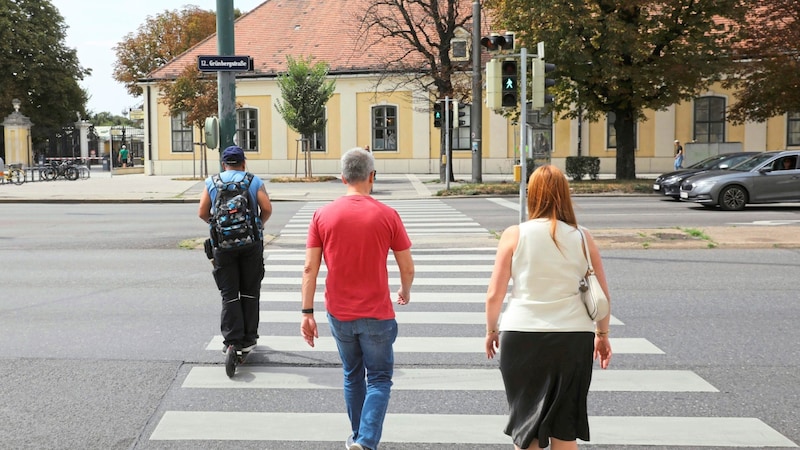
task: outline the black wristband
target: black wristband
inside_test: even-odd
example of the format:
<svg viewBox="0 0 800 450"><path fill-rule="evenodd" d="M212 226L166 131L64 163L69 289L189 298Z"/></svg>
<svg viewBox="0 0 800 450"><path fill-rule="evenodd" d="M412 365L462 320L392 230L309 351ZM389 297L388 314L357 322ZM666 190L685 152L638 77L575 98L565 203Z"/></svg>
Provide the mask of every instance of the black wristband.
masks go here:
<svg viewBox="0 0 800 450"><path fill-rule="evenodd" d="M303 314L312 314L314 313L314 309L313 308L310 308L306 309L302 309L301 312Z"/></svg>

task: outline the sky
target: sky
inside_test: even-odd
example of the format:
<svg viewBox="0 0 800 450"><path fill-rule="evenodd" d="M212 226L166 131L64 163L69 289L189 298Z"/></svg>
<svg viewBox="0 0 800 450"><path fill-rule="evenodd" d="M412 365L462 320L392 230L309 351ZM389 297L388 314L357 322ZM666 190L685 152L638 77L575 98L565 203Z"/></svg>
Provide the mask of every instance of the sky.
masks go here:
<svg viewBox="0 0 800 450"><path fill-rule="evenodd" d="M80 63L83 67L92 69L92 75L85 78L80 84L90 95L87 108L92 113L107 112L118 115L142 104L142 97L135 98L129 95L122 84L113 79L113 65L116 58L113 48L129 33L136 33L138 29L147 19L167 10L179 10L188 5L194 5L206 10L216 10L217 0L141 0L124 2L113 0L94 2L83 0L50 0L64 18L64 22L67 27L66 46L76 49ZM250 11L266 0L232 0L233 6L244 13Z"/></svg>

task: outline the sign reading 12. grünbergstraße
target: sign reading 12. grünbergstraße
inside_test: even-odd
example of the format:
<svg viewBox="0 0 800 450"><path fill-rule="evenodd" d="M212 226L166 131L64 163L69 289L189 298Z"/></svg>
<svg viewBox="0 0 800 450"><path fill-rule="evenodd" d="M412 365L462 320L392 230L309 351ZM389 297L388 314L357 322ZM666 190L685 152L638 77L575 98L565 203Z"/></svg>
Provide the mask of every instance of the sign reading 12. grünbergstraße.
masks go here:
<svg viewBox="0 0 800 450"><path fill-rule="evenodd" d="M202 56L198 56L198 69L202 72L233 71L247 71L252 70L252 57L246 56L200 55Z"/></svg>

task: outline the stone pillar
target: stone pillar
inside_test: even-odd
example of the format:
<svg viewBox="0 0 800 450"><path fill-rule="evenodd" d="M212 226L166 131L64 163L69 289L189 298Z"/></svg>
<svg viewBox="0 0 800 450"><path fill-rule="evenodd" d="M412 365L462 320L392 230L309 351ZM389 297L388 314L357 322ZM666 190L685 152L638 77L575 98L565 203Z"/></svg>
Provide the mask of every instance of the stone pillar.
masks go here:
<svg viewBox="0 0 800 450"><path fill-rule="evenodd" d="M78 120L74 125L79 134L80 144L80 157L84 160L90 156L89 153L88 131L91 124L89 121L83 120Z"/></svg>
<svg viewBox="0 0 800 450"><path fill-rule="evenodd" d="M30 131L33 124L29 118L21 114L19 110L21 103L18 99L13 99L12 104L15 110L3 120L2 124L4 128L4 137L6 156L5 164L22 164L25 166L33 166L31 135Z"/></svg>

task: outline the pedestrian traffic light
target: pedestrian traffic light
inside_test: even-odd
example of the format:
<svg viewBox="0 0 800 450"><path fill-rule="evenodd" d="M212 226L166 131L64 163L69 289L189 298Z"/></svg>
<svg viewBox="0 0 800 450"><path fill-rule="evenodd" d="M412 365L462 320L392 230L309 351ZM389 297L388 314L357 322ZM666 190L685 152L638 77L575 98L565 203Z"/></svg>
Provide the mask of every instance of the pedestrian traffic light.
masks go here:
<svg viewBox="0 0 800 450"><path fill-rule="evenodd" d="M504 60L502 63L501 73L502 91L501 107L516 107L518 103L518 64L516 60Z"/></svg>
<svg viewBox="0 0 800 450"><path fill-rule="evenodd" d="M537 109L544 108L545 105L553 102L553 96L547 93L547 88L555 85L555 79L546 78L546 74L555 70L557 66L547 63L541 59L534 59L532 63L532 108Z"/></svg>
<svg viewBox="0 0 800 450"><path fill-rule="evenodd" d="M492 59L486 63L486 107L497 112L502 109L502 91L501 62L497 59Z"/></svg>
<svg viewBox="0 0 800 450"><path fill-rule="evenodd" d="M434 122L434 127L438 128L442 128L443 114L442 104L437 101L434 105L434 110L433 114Z"/></svg>

